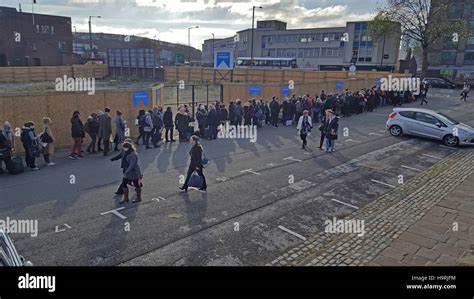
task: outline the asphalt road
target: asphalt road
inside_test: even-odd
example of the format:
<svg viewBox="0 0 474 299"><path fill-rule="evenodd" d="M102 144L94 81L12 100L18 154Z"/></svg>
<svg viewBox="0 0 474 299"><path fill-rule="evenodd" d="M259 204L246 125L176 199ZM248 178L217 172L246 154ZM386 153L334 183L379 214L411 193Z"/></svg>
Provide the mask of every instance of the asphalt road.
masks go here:
<svg viewBox="0 0 474 299"><path fill-rule="evenodd" d="M263 265L323 228L324 220L345 216L390 190L400 182L401 174L405 181L458 149L443 148L439 142L410 137L393 138L385 129L385 122L392 107L383 107L374 112L348 118L341 118L337 153L326 154L318 150L319 133L316 129L309 139L309 151L300 150L301 144L294 127L264 128L258 132L258 140L254 145L247 140L228 140L203 141L205 152L211 163L205 171L209 186L206 194L191 190L183 195L178 192L180 175L184 175L187 169L189 145L184 143L166 144L160 148L146 151L140 147L140 162L144 175L143 203L127 204L119 212L122 217L106 212L122 208L113 194L121 180L120 164L99 156L89 156L79 161L68 161L66 152L57 153L55 167L44 167L38 172L27 172L18 176L0 175L0 218L30 219L39 221L39 235L35 238L20 233L12 236L19 252L36 265ZM473 102L461 103L458 99L458 91L432 89L428 108L439 110L473 126ZM349 136L342 136L344 128L348 128ZM254 173L241 171L251 169Z"/></svg>

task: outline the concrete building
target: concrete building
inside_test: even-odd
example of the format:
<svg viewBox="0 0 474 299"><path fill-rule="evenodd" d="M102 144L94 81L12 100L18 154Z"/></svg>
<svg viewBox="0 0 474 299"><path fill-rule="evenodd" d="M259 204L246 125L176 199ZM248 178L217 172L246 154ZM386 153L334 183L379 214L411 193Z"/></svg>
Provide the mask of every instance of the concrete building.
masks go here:
<svg viewBox="0 0 474 299"><path fill-rule="evenodd" d="M339 70L346 69L353 63L361 70L394 70L397 63L400 45L400 35L392 35L383 40L372 40L368 34L368 22L348 22L345 27L296 29L288 29L285 22L274 20L267 21L258 21L254 34L254 57L297 58L298 67L319 70ZM230 49L234 51L234 58L251 56L251 28L237 32L236 36L223 39L209 39L204 41L202 59L205 65L213 65L213 44L215 49Z"/></svg>
<svg viewBox="0 0 474 299"><path fill-rule="evenodd" d="M67 17L48 15L19 12L14 8L0 6L0 66L54 66L71 64L72 60L72 43L71 18Z"/></svg>
<svg viewBox="0 0 474 299"><path fill-rule="evenodd" d="M469 37L465 38L459 37L459 42L453 42L452 38L431 46L428 51L428 70L429 76L441 76L460 81L466 78L474 79L474 32ZM435 0L431 2L434 10L441 5L448 5L447 19L451 20L465 20L469 25L470 31L474 31L474 2L470 0Z"/></svg>

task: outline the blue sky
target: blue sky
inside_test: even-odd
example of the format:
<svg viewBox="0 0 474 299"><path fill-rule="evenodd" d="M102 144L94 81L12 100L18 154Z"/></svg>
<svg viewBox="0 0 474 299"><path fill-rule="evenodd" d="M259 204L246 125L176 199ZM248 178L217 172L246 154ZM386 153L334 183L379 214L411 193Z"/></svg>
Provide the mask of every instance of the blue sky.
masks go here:
<svg viewBox="0 0 474 299"><path fill-rule="evenodd" d="M251 27L252 5L263 6L262 10L256 10L256 20L267 19L279 19L288 23L288 28L299 28L343 26L346 21L367 20L372 17L376 8L384 4L385 0L261 0L255 1L239 0L90 0L38 0L34 8L36 13L64 15L72 17L72 23L78 31L88 31L87 18L91 15L99 15L103 18L93 20L93 32L101 32L137 35L152 38L156 36L159 40L187 44L187 27L197 25L201 28L192 30L191 44L200 49L204 39L209 39L213 32L216 37L226 37L234 35L236 31ZM22 3L23 12L31 12L31 6L32 0L1 0L0 5L18 8L18 3Z"/></svg>

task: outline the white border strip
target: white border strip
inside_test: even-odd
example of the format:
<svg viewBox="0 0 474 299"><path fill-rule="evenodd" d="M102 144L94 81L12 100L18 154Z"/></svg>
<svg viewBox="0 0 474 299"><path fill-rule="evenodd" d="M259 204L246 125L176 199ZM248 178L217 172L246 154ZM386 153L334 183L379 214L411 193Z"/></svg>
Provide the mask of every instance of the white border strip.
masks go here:
<svg viewBox="0 0 474 299"><path fill-rule="evenodd" d="M288 229L287 228L280 225L279 224L278 228L298 238L304 241L306 241L306 238L303 236L299 234Z"/></svg>
<svg viewBox="0 0 474 299"><path fill-rule="evenodd" d="M331 199L331 200L347 206L348 206L357 210L359 209L358 207L344 202L340 201L336 199Z"/></svg>

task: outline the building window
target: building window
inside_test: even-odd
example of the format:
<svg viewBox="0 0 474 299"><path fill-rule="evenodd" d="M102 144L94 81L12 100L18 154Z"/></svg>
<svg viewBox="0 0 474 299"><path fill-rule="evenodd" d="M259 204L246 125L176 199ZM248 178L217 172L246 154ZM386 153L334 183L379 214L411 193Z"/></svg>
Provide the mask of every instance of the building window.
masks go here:
<svg viewBox="0 0 474 299"><path fill-rule="evenodd" d="M341 54L341 52L339 48L322 48L322 57L339 57Z"/></svg>
<svg viewBox="0 0 474 299"><path fill-rule="evenodd" d="M474 52L466 52L464 56L464 64L467 65L474 65Z"/></svg>
<svg viewBox="0 0 474 299"><path fill-rule="evenodd" d="M453 2L449 4L449 18L457 19L458 18L462 18L463 12L463 3L457 3Z"/></svg>
<svg viewBox="0 0 474 299"><path fill-rule="evenodd" d="M467 44L466 45L467 49L474 49L474 37L469 37L468 39L467 37L467 42L466 42Z"/></svg>
<svg viewBox="0 0 474 299"><path fill-rule="evenodd" d="M454 65L456 60L456 52L443 52L441 58L441 64L446 65Z"/></svg>

